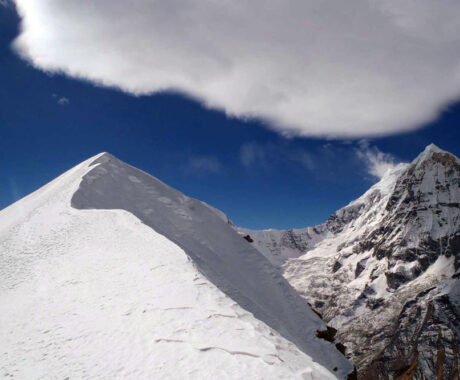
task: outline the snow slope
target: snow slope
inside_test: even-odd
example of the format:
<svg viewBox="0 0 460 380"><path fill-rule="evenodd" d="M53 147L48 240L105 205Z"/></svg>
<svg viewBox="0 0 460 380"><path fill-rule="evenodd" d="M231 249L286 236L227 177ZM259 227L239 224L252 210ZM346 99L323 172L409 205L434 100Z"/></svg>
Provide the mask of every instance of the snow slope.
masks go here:
<svg viewBox="0 0 460 380"><path fill-rule="evenodd" d="M329 343L315 338L316 330L325 326L303 303L263 257L243 240L220 215L203 203L186 197L152 177L127 165L107 154L102 154L84 162L29 196L0 212L0 375L6 378L27 379L122 378L221 379L328 379L344 377L351 365ZM284 337L288 336L301 350Z"/></svg>

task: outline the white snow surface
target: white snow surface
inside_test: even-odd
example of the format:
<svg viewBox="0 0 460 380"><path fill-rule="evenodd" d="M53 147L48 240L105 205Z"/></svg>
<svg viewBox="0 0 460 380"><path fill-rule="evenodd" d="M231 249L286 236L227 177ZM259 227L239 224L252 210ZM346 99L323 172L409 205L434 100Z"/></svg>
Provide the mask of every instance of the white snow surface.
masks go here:
<svg viewBox="0 0 460 380"><path fill-rule="evenodd" d="M230 298L201 273L184 250L125 210L84 210L71 207L71 200L85 176L103 163L91 164L107 156L103 154L84 162L29 196L0 212L0 377L16 379L282 379L333 379L337 375L342 378L351 368L329 343L315 339L312 334L324 324L311 316L303 321L312 335L310 341L305 343L316 357L322 357L328 367L340 366L335 375L293 344ZM141 185L145 174L129 172L131 184ZM172 205L171 197L160 197L154 201ZM185 219L194 217L174 209ZM286 305L273 293L274 301Z"/></svg>

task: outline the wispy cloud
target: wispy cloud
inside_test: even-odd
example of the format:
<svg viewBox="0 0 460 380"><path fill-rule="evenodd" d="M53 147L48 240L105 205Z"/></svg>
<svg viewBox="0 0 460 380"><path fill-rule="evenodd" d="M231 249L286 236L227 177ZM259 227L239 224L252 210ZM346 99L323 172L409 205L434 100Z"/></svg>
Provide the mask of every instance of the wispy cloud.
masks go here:
<svg viewBox="0 0 460 380"><path fill-rule="evenodd" d="M70 103L69 99L65 97L61 97L57 102L58 104L62 106L66 105Z"/></svg>
<svg viewBox="0 0 460 380"><path fill-rule="evenodd" d="M198 155L190 157L187 163L186 170L188 173L193 172L208 173L217 174L221 172L223 166L217 157L211 156Z"/></svg>
<svg viewBox="0 0 460 380"><path fill-rule="evenodd" d="M55 93L53 93L52 96L56 101L56 102L58 105L63 106L70 104L70 100L66 97L65 96L61 96Z"/></svg>
<svg viewBox="0 0 460 380"><path fill-rule="evenodd" d="M11 1L9 0L0 0L0 6L7 7L11 7L13 5Z"/></svg>
<svg viewBox="0 0 460 380"><path fill-rule="evenodd" d="M460 33L460 1L450 0L329 0L290 0L288 7L284 1L266 0L237 1L193 0L157 1L137 0L129 7L124 0L15 0L22 22L20 35L15 42L16 50L37 68L52 72L63 72L74 77L84 78L100 85L116 87L133 94L149 94L170 89L192 96L207 106L223 110L229 115L260 118L277 131L307 136L360 137L391 134L413 129L433 120L452 102L460 97L460 51L458 41Z"/></svg>
<svg viewBox="0 0 460 380"><path fill-rule="evenodd" d="M250 167L257 164L264 166L270 161L270 157L269 159L271 147L269 146L263 145L252 142L246 143L241 146L240 151L240 160L242 164L246 167Z"/></svg>
<svg viewBox="0 0 460 380"><path fill-rule="evenodd" d="M286 170L298 173L304 172L322 181L334 181L353 172L354 175L371 177L379 179L383 177L387 171L395 167L399 162L395 156L383 152L376 147L370 144L368 140L361 140L357 142L341 141L330 142L308 149L297 146L288 140L278 144L270 143L247 142L240 147L239 158L241 164L252 171L258 169L266 172Z"/></svg>
<svg viewBox="0 0 460 380"><path fill-rule="evenodd" d="M276 164L282 163L299 165L304 169L310 170L314 169L315 163L314 156L308 150L300 148L295 148L282 144L267 143L247 142L240 147L239 157L241 164L247 168L257 166L268 170Z"/></svg>
<svg viewBox="0 0 460 380"><path fill-rule="evenodd" d="M395 157L389 153L385 153L381 151L376 147L370 145L368 141L363 140L358 143L359 147L356 149L356 153L359 158L364 161L368 174L369 174L376 178L381 179L387 172L395 167L398 163Z"/></svg>

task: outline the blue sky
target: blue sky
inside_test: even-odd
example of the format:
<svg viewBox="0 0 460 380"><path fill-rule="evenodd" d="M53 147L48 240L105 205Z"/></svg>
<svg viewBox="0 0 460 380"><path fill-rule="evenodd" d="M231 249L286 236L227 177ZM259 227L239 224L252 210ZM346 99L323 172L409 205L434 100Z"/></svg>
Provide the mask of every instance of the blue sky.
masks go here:
<svg viewBox="0 0 460 380"><path fill-rule="evenodd" d="M323 222L336 210L360 195L377 180L369 171L369 163L359 153L383 152L396 161L410 161L431 142L460 156L460 104L454 104L446 108L439 119L416 131L363 141L359 139L333 139L285 137L262 122L227 117L224 112L208 109L190 98L172 93L136 96L59 74L48 74L35 68L18 56L11 48L11 42L18 34L18 17L13 8L0 6L0 184L0 209L23 197L85 159L102 151L107 151L130 164L148 172L188 195L207 202L227 213L236 224L250 228L287 228L308 226Z"/></svg>

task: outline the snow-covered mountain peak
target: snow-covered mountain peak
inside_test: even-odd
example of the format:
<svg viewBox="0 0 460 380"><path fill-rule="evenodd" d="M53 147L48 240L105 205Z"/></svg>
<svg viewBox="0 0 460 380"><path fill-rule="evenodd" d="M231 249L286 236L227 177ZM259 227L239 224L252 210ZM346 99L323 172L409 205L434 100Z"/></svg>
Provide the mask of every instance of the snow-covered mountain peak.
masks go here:
<svg viewBox="0 0 460 380"><path fill-rule="evenodd" d="M397 181L393 193L388 202L386 209L388 213L388 222L404 224L405 236L408 240L419 239L432 239L437 240L445 236L449 236L459 228L459 217L460 194L459 190L460 178L460 160L455 156L436 147L426 149L401 175Z"/></svg>
<svg viewBox="0 0 460 380"><path fill-rule="evenodd" d="M412 164L419 168L421 167L425 168L433 164L433 163L437 163L445 165L451 165L456 163L459 164L460 160L454 155L440 148L434 144L429 144L425 149L417 158L415 158Z"/></svg>
<svg viewBox="0 0 460 380"><path fill-rule="evenodd" d="M460 302L456 293L444 289L454 289L460 275L460 159L432 144L409 164L401 164L390 171L364 194L335 213L322 225L298 230L276 231L252 231L240 229L239 233L249 235L255 246L274 262L281 266L285 276L297 290L324 318L331 326L338 329L337 337L347 348L347 352L363 379L433 378L443 372L442 379L451 379L458 375L460 332L459 326ZM440 363L440 351L444 357Z"/></svg>
<svg viewBox="0 0 460 380"><path fill-rule="evenodd" d="M0 212L0 353L0 372L13 374L19 378L172 378L290 378L320 379L344 378L352 369L350 364L330 342L317 338L317 332L326 328L325 324L305 303L276 269L253 247L236 233L224 214L203 202L188 197L153 177L103 152L77 166L29 196Z"/></svg>
<svg viewBox="0 0 460 380"><path fill-rule="evenodd" d="M424 152L441 153L447 153L447 152L438 147L436 144L432 143L428 145L427 145L425 149L424 148Z"/></svg>

